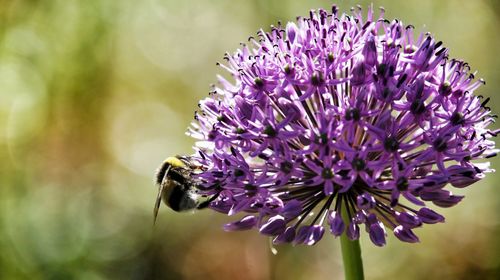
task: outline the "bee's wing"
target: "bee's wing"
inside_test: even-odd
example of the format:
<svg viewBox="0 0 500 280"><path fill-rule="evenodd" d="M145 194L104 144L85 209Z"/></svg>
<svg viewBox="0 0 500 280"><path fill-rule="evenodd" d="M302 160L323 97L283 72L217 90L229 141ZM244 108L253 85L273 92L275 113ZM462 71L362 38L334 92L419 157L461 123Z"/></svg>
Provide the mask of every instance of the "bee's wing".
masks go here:
<svg viewBox="0 0 500 280"><path fill-rule="evenodd" d="M164 190L164 184L160 184L158 194L155 202L154 211L154 218L153 225L155 225L157 218L158 213L161 202L162 194Z"/></svg>
<svg viewBox="0 0 500 280"><path fill-rule="evenodd" d="M161 205L162 196L165 190L166 180L168 180L168 173L171 167L172 166L169 166L166 171L162 180L159 184L159 188L157 196L155 203L153 214L154 214L154 218L153 225L154 225L157 219L157 217L160 205Z"/></svg>

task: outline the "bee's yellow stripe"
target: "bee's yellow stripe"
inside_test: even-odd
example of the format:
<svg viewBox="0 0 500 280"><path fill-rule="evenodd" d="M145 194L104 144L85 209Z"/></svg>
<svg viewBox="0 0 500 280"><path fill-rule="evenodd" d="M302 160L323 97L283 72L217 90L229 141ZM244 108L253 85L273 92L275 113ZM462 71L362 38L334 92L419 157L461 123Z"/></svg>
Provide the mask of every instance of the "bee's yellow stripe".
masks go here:
<svg viewBox="0 0 500 280"><path fill-rule="evenodd" d="M176 157L169 157L164 161L169 164L173 167L186 167L184 163L179 159Z"/></svg>

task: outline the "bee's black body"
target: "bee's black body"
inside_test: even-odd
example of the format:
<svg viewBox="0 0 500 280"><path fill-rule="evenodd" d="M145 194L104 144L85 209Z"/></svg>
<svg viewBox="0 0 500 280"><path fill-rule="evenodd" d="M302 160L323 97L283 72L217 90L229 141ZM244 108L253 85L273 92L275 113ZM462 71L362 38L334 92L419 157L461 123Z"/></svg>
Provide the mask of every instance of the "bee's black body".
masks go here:
<svg viewBox="0 0 500 280"><path fill-rule="evenodd" d="M155 205L154 214L156 219L158 210L161 200L174 211L179 212L205 208L213 198L198 194L197 181L192 177L192 173L201 168L193 164L190 157L182 156L168 157L159 168L156 174L155 182L159 188L159 194Z"/></svg>

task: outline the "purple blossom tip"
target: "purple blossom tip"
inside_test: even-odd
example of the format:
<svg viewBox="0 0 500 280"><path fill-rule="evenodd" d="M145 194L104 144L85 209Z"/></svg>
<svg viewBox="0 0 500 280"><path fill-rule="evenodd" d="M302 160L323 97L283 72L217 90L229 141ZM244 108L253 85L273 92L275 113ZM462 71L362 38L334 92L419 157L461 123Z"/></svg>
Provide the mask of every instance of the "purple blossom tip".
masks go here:
<svg viewBox="0 0 500 280"><path fill-rule="evenodd" d="M267 223L263 224L259 229L260 233L264 234L265 235L276 236L284 232L286 228L286 224L285 220L282 216L278 215L270 218Z"/></svg>
<svg viewBox="0 0 500 280"><path fill-rule="evenodd" d="M344 222L339 212L335 211L332 211L328 217L328 218L330 225L330 232L335 236L339 236L344 232L345 226Z"/></svg>
<svg viewBox="0 0 500 280"><path fill-rule="evenodd" d="M386 243L386 235L385 229L382 223L378 222L377 222L370 225L368 230L370 239L371 240L373 244L380 247L385 245Z"/></svg>
<svg viewBox="0 0 500 280"><path fill-rule="evenodd" d="M313 245L321 239L328 224L331 235L338 236L344 233L352 240L360 238L359 226L364 224L370 239L378 247L386 244L386 230L392 230L397 238L405 242L419 242L413 230L423 225L444 222L444 217L426 206L451 207L460 202L464 196L455 195L448 189L469 187L493 170L486 161L498 153L493 139L499 132L488 128L495 118L487 104L490 99L474 94L485 82L476 79L465 61L449 57L447 47L427 33L416 34L400 21L387 21L382 12L377 16L370 7L365 17L359 9L351 15L339 14L335 6L330 13L324 10L315 11L283 26L275 26L268 32L260 31L257 38L250 38L250 43L223 58L227 61L219 65L233 77L232 81L218 75L219 84L201 103L188 134L198 140L193 157L201 166L195 174L201 194L213 197L209 207L228 216L247 212L250 216L224 226L225 230L240 230L258 228L261 234L274 236L273 242ZM344 211L345 222L338 211Z"/></svg>
<svg viewBox="0 0 500 280"><path fill-rule="evenodd" d="M234 231L247 230L252 228L257 224L257 220L255 216L251 216L249 215L244 217L240 220L230 223L224 225L224 230L227 231Z"/></svg>
<svg viewBox="0 0 500 280"><path fill-rule="evenodd" d="M430 209L425 207L422 207L417 213L417 214L419 218L423 223L432 224L442 222L446 221L445 220L445 218L441 215Z"/></svg>
<svg viewBox="0 0 500 280"><path fill-rule="evenodd" d="M293 243L294 245L301 244L305 244L308 239L310 235L311 230L311 226L301 226L297 231L297 232L294 239L293 238Z"/></svg>
<svg viewBox="0 0 500 280"><path fill-rule="evenodd" d="M274 238L273 243L275 244L292 243L295 238L296 232L295 227L288 227L284 232L278 235Z"/></svg>
<svg viewBox="0 0 500 280"><path fill-rule="evenodd" d="M399 239L402 241L410 243L415 243L419 242L419 238L415 235L411 229L407 228L406 228L402 225L398 225L394 230L394 235Z"/></svg>
<svg viewBox="0 0 500 280"><path fill-rule="evenodd" d="M359 227L356 223L352 222L351 222L347 228L346 233L349 239L352 240L358 240L359 238Z"/></svg>
<svg viewBox="0 0 500 280"><path fill-rule="evenodd" d="M282 215L286 218L292 219L297 217L301 214L302 210L302 205L300 201L298 200L290 200L284 207L282 212L281 210L281 215Z"/></svg>
<svg viewBox="0 0 500 280"><path fill-rule="evenodd" d="M418 227L422 225L422 222L417 215L411 214L407 212L403 212L401 213L396 213L396 220L400 225L404 225L405 227L412 228Z"/></svg>
<svg viewBox="0 0 500 280"><path fill-rule="evenodd" d="M311 226L303 226L300 228L294 241L294 244L303 244L311 246L316 244L323 236L324 232L324 227L319 225L315 225Z"/></svg>
<svg viewBox="0 0 500 280"><path fill-rule="evenodd" d="M374 197L367 193L363 193L363 194L357 196L357 206L359 209L366 210L374 208L376 205L376 201Z"/></svg>

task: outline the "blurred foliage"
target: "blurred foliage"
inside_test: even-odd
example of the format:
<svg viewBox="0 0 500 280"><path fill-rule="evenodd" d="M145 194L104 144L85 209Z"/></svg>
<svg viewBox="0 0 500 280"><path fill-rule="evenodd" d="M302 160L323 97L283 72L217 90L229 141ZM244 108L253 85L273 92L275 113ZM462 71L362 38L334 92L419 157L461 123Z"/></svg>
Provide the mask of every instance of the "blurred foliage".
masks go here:
<svg viewBox="0 0 500 280"><path fill-rule="evenodd" d="M329 236L315 247L278 247L278 256L271 255L268 240L254 232L226 233L219 228L229 218L207 211L191 215L175 214L163 207L157 226L152 228L152 207L156 192L152 184L152 175L157 165L168 155L190 153L193 141L184 135L199 99L207 95L210 84L221 70L214 65L225 51L231 51L261 27L265 29L279 20L289 21L313 8L330 8L331 1L258 0L252 1L209 0L197 1L150 0L141 1L59 0L0 0L0 205L0 279L342 279L342 269L338 241ZM487 179L460 193L468 195L462 205L444 211L448 223L420 228L421 245L404 244L391 237L386 248L374 248L364 236L362 242L367 279L497 279L500 274L500 237L498 185L500 177L492 173ZM421 29L430 31L451 49L451 56L466 59L488 83L479 92L486 96L494 96L500 87L499 46L500 7L498 1L451 1L414 0L410 1L373 1L375 7L384 5L388 19L396 17ZM372 1L339 1L340 10L347 11L355 3L367 7ZM500 99L493 97L491 108L498 113L500 109ZM492 163L498 167L500 163L496 158Z"/></svg>

